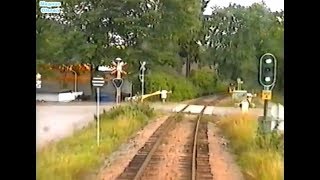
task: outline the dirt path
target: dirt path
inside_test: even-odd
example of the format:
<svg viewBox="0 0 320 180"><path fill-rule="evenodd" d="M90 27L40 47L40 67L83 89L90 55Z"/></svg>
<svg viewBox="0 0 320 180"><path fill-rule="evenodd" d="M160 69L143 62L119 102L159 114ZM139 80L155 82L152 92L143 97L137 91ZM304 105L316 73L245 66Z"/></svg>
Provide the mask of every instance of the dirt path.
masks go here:
<svg viewBox="0 0 320 180"><path fill-rule="evenodd" d="M236 163L234 159L234 156L228 151L227 144L228 143L226 139L224 139L220 133L220 131L212 122L208 122L208 139L209 143L210 159L211 168L214 178L214 180L244 180L243 176L240 169Z"/></svg>
<svg viewBox="0 0 320 180"><path fill-rule="evenodd" d="M166 115L151 122L138 132L136 136L127 143L122 145L121 146L118 151L117 151L113 153L106 159L105 164L105 165L101 171L97 179L104 180L112 180L114 179L122 173L125 168L138 151L145 143L157 128L167 119L169 115Z"/></svg>

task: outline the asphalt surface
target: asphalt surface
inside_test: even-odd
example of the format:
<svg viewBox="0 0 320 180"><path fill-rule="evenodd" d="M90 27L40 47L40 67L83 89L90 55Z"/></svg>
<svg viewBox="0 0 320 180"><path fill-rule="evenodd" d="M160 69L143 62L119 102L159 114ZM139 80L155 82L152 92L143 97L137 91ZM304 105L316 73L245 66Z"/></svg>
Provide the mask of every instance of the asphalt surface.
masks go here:
<svg viewBox="0 0 320 180"><path fill-rule="evenodd" d="M62 103L63 104L57 103L58 104L50 103L43 103L40 105L37 104L36 110L37 108L36 121L36 133L37 149L41 147L51 141L55 141L59 140L64 137L72 135L74 131L82 128L92 121L94 121L94 116L96 113L96 107L95 103L70 103L66 104ZM114 103L105 103L100 105L100 112L102 113L104 108L107 112L107 110L111 109L114 105Z"/></svg>

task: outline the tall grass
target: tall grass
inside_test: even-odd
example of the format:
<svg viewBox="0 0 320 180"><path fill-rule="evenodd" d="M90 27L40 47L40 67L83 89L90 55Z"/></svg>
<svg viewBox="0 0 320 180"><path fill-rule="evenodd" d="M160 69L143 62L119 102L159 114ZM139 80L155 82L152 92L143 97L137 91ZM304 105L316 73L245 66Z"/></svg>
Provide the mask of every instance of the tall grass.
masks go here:
<svg viewBox="0 0 320 180"><path fill-rule="evenodd" d="M258 133L257 129L258 129L257 117L250 115L231 115L222 118L218 124L222 130L225 135L229 138L231 146L234 152L237 156L237 159L240 166L246 179L255 180L282 180L284 176L283 169L283 138L276 133L266 134L262 134Z"/></svg>
<svg viewBox="0 0 320 180"><path fill-rule="evenodd" d="M89 174L94 174L103 163L104 159L131 135L147 123L150 118L154 116L154 111L148 105L142 104L132 104L127 106L121 106L114 108L109 112L106 113L101 116L101 137L100 146L98 147L96 143L96 130L95 123L93 123L86 128L77 132L71 137L66 138L61 141L49 145L37 153L37 180L80 180Z"/></svg>

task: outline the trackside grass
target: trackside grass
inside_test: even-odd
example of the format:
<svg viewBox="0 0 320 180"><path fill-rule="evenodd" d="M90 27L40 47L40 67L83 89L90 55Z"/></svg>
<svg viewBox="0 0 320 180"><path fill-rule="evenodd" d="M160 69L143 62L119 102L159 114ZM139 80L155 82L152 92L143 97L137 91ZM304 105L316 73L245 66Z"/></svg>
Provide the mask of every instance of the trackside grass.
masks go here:
<svg viewBox="0 0 320 180"><path fill-rule="evenodd" d="M258 124L255 117L250 115L229 115L231 116L222 117L221 120L218 124L222 131L227 137L230 141L230 144L232 149L236 155L238 163L242 169L244 175L246 179L253 180L281 180L284 178L283 155L283 137L275 133L264 135L257 133Z"/></svg>
<svg viewBox="0 0 320 180"><path fill-rule="evenodd" d="M96 139L96 123L92 123L88 127L77 132L71 137L66 138L56 143L53 143L40 150L37 154L37 174L36 176L37 180L80 180L89 174L97 173L97 171L104 161L104 159L122 143L126 141L131 135L142 127L155 115L153 109L145 104L135 104L137 103L129 105L116 107L101 116L101 137L100 146L97 148Z"/></svg>

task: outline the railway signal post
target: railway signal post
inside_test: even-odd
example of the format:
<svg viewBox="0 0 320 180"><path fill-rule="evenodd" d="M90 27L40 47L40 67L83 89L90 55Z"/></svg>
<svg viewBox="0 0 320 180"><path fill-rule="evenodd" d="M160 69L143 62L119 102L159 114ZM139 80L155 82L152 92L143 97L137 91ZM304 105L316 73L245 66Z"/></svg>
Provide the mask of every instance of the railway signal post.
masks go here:
<svg viewBox="0 0 320 180"><path fill-rule="evenodd" d="M263 86L262 97L263 101L264 99L264 121L267 121L267 117L268 105L269 100L271 100L272 96L272 90L274 87L276 82L276 78L277 72L276 73L277 67L277 61L274 55L269 53L265 53L260 59L259 64L259 83Z"/></svg>
<svg viewBox="0 0 320 180"><path fill-rule="evenodd" d="M140 72L139 77L141 84L141 96L145 95L144 94L144 73L146 69L145 67L146 63L145 61L141 62L140 63L141 66L140 67Z"/></svg>
<svg viewBox="0 0 320 180"><path fill-rule="evenodd" d="M123 70L123 66L127 65L125 64L127 63L123 62L121 58L116 58L115 61L112 62L112 65L116 67L111 73L112 74L116 74L116 76L112 81L116 89L116 104L118 105L120 101L121 97L121 88L123 83L122 74L128 74Z"/></svg>
<svg viewBox="0 0 320 180"><path fill-rule="evenodd" d="M96 109L97 125L97 144L99 147L100 143L100 87L103 87L105 83L105 81L103 77L94 77L92 80L92 84L96 89L97 98L96 101Z"/></svg>

